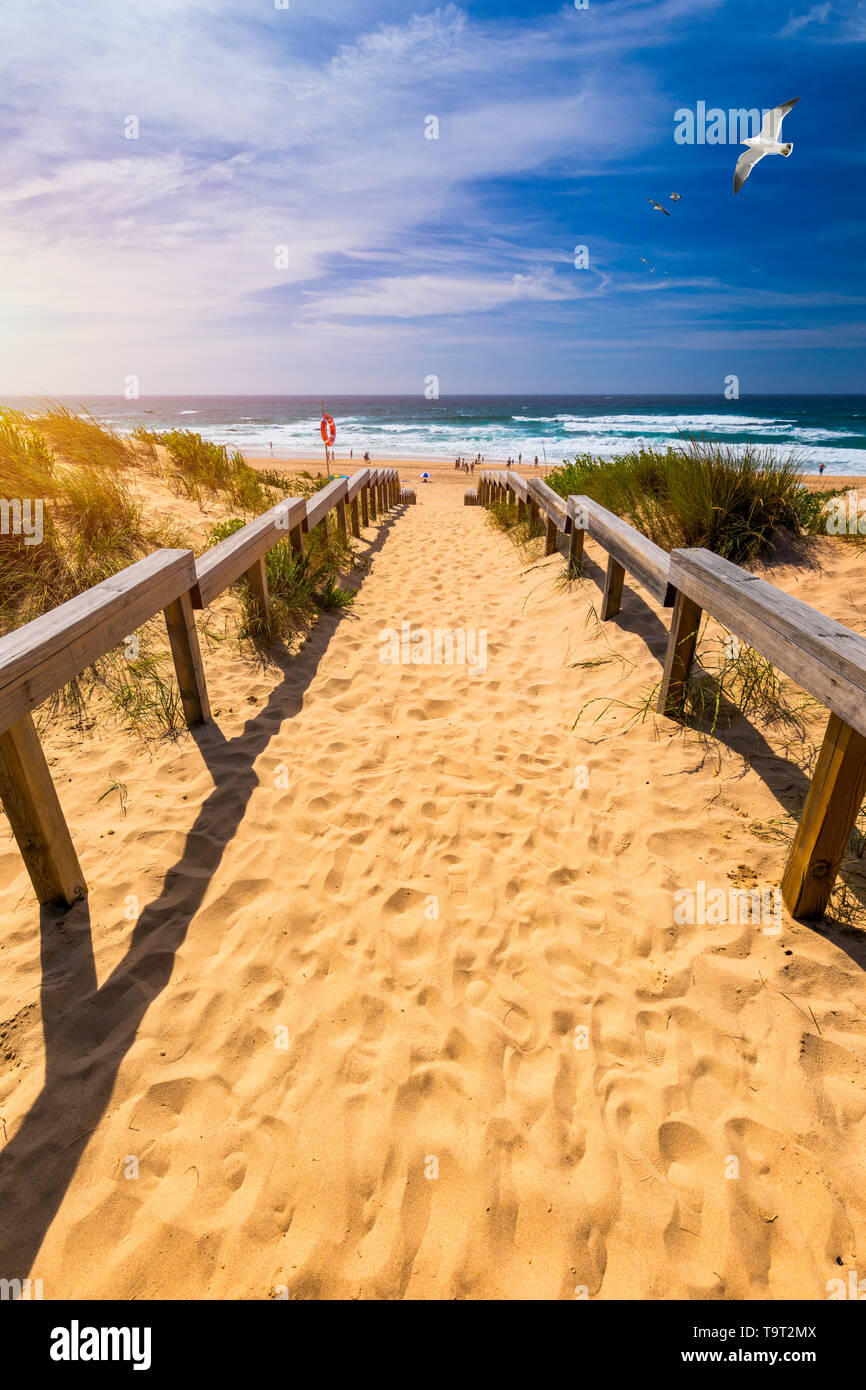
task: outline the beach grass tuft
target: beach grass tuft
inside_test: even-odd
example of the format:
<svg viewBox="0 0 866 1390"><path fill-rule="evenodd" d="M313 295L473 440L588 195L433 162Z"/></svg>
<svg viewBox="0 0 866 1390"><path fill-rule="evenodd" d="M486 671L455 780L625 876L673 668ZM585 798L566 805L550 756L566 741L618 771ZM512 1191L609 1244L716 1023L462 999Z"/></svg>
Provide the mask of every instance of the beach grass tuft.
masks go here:
<svg viewBox="0 0 866 1390"><path fill-rule="evenodd" d="M806 487L796 458L779 458L766 448L728 445L686 437L681 445L664 450L638 449L609 460L582 455L550 472L546 482L561 495L587 495L620 516L667 551L681 547L705 547L738 564L773 551L779 531L816 533L823 528L824 499Z"/></svg>
<svg viewBox="0 0 866 1390"><path fill-rule="evenodd" d="M293 553L288 537L278 542L264 557L271 611L264 617L247 581L243 579L238 583L241 605L238 634L259 644L290 641L308 628L315 620L318 611L344 609L354 601L356 591L340 586L339 575L351 566L354 550L332 526L327 532L317 526L305 539L305 552L303 556ZM245 523L241 518L235 517L211 526L207 543L212 546L238 531Z"/></svg>

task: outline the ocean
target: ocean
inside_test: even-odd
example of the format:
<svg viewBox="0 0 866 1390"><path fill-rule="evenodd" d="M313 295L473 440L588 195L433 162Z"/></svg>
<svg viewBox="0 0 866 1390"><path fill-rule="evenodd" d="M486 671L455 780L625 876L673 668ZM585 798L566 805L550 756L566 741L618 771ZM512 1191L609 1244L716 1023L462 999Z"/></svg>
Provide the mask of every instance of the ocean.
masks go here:
<svg viewBox="0 0 866 1390"><path fill-rule="evenodd" d="M430 402L418 396L331 396L323 403L336 422L336 461L343 462L369 451L374 461L397 457L453 459L461 455L497 462L509 456L557 463L583 452L607 458L641 446L677 445L685 434L725 443L761 445L777 456L795 455L804 472L817 472L821 462L829 473L866 475L866 395L750 395L731 402L720 396L625 395L539 396L525 395L444 397ZM323 450L319 430L321 400L309 397L164 397L129 400L116 397L61 398L69 407L88 411L98 420L125 432L140 424L155 430L184 428L253 455L279 457L315 455ZM39 403L7 400L19 408Z"/></svg>

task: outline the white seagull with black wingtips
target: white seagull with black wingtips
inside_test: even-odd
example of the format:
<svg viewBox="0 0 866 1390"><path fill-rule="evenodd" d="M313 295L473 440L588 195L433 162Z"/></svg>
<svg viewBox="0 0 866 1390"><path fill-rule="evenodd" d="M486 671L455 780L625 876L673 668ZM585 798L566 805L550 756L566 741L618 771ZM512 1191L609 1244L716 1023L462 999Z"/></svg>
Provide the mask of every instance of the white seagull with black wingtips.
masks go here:
<svg viewBox="0 0 866 1390"><path fill-rule="evenodd" d="M789 157L793 149L793 142L781 144L779 140L783 118L800 99L796 98L767 112L763 120L760 134L756 137L749 138L741 142L750 148L739 157L734 174L734 194L738 193L749 175L753 166L767 154L778 154Z"/></svg>

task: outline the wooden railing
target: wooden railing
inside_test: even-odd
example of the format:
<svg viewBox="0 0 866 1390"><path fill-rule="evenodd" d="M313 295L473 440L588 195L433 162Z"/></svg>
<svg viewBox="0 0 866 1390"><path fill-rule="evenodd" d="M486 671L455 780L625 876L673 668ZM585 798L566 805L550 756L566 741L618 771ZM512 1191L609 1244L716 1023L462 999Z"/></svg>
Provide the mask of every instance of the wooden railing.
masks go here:
<svg viewBox="0 0 866 1390"><path fill-rule="evenodd" d="M712 552L698 548L673 551L670 563L670 581L676 596L658 706L661 712L678 717L681 713L703 611L708 613L776 666L830 711L830 718L782 882L782 897L792 916L813 919L823 915L866 790L866 638Z"/></svg>
<svg viewBox="0 0 866 1390"><path fill-rule="evenodd" d="M0 797L40 902L61 899L70 904L86 893L85 883L30 711L80 674L98 658L163 610L187 723L192 726L211 717L190 595L196 584L195 556L188 550L160 550L0 639Z"/></svg>
<svg viewBox="0 0 866 1390"><path fill-rule="evenodd" d="M70 905L87 894L86 884L30 712L162 610L186 721L190 727L210 720L210 710L193 609L205 607L228 586L245 575L266 611L268 602L264 554L288 534L292 547L303 552L303 536L315 526L326 526L328 514L335 510L342 535L347 535L346 502L352 506L352 534L360 536L359 501L365 524L399 500L400 485L397 470L364 468L348 479L337 479L308 499L287 498L197 559L191 550L159 550L42 616L0 638L0 798L40 903L60 901Z"/></svg>
<svg viewBox="0 0 866 1390"><path fill-rule="evenodd" d="M668 576L670 560L668 553L613 513L588 497L572 495L567 499L568 512L573 525L570 567L577 574L581 572L584 532L597 542L608 554L601 617L605 621L620 611L625 573L631 574L664 607L671 607L675 598Z"/></svg>
<svg viewBox="0 0 866 1390"><path fill-rule="evenodd" d="M677 549L670 555L609 510L585 496L557 497L547 485L506 470L482 472L479 493L484 506L513 492L521 509L535 505L548 519L546 552L552 554L551 525L560 531L563 506L572 529L568 563L571 573L581 573L585 533L609 554L601 616L607 620L619 611L626 570L664 607L674 608L657 706L660 713L681 720L702 617L705 612L760 653L831 711L826 732L781 884L783 901L793 917L812 921L823 916L866 791L866 638L740 567L705 549Z"/></svg>
<svg viewBox="0 0 866 1390"><path fill-rule="evenodd" d="M541 479L526 480L518 473L511 469L501 470L486 470L481 473L479 485L479 503L486 506L493 500L507 500L508 492L513 492L517 503L518 517L522 520L528 511L533 521L543 515L546 523L545 550L546 555L553 554L557 547L559 534L569 535L572 530L572 522L567 512L565 500Z"/></svg>
<svg viewBox="0 0 866 1390"><path fill-rule="evenodd" d="M335 512L338 528L344 539L348 534L346 504L350 502L352 534L360 537L359 500L363 509L363 525L369 524L370 513L376 519L378 510L396 503L399 491L399 477L396 469L378 469L364 468L350 478L335 479L308 499L287 498L205 553L197 562L198 583L192 595L195 608L205 608L226 588L243 576L247 578L262 612L267 615L269 603L264 557L273 546L288 536L293 553L304 555L304 537L315 528L325 525L329 512Z"/></svg>

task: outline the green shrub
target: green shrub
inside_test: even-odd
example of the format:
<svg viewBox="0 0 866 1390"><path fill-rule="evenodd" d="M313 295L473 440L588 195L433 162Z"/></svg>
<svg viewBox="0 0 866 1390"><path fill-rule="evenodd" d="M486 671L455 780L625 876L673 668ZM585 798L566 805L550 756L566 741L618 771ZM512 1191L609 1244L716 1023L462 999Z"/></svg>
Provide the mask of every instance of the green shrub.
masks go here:
<svg viewBox="0 0 866 1390"><path fill-rule="evenodd" d="M681 447L660 450L640 449L607 461L583 455L551 472L546 482L562 496L585 494L624 518L667 551L677 547L705 547L737 563L770 552L780 528L796 532L819 529L821 505L805 485L794 459L780 460L766 450L750 446L740 448L688 438Z"/></svg>

